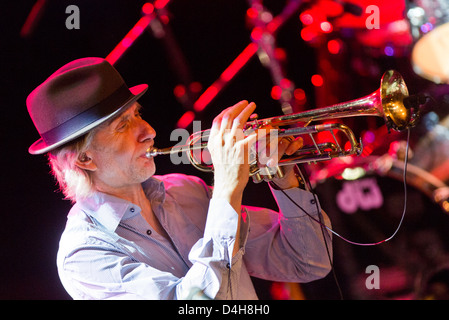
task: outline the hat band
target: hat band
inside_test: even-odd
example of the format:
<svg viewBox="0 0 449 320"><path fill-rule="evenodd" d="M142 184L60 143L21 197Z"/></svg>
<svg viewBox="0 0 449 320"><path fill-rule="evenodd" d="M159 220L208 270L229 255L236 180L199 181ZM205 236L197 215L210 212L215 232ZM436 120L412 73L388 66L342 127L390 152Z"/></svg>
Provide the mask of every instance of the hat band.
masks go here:
<svg viewBox="0 0 449 320"><path fill-rule="evenodd" d="M52 145L62 140L96 121L110 114L120 108L128 99L132 97L132 94L126 85L122 85L112 94L110 96L79 114L71 118L58 126L40 134L47 145ZM120 107L116 107L119 101Z"/></svg>

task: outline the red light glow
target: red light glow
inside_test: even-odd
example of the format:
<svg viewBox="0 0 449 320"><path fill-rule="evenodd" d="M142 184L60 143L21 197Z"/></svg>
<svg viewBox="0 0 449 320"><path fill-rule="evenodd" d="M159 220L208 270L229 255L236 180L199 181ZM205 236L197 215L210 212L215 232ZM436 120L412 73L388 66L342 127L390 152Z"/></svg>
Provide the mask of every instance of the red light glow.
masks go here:
<svg viewBox="0 0 449 320"><path fill-rule="evenodd" d="M314 86L319 87L323 85L324 83L324 81L321 75L316 74L311 77L311 81Z"/></svg>
<svg viewBox="0 0 449 320"><path fill-rule="evenodd" d="M258 46L256 45L258 44L250 43L240 54L228 67L222 74L220 77L222 80L227 81L231 80L235 75L247 62L257 51Z"/></svg>
<svg viewBox="0 0 449 320"><path fill-rule="evenodd" d="M294 90L294 95L295 99L299 102L305 102L306 98L306 94L304 90L300 88L298 88Z"/></svg>
<svg viewBox="0 0 449 320"><path fill-rule="evenodd" d="M350 150L352 147L352 145L350 141L348 141L345 143L344 150Z"/></svg>
<svg viewBox="0 0 449 320"><path fill-rule="evenodd" d="M165 7L168 3L171 0L156 0L154 4L155 8L157 9L161 9Z"/></svg>
<svg viewBox="0 0 449 320"><path fill-rule="evenodd" d="M153 4L149 3L145 3L142 8L143 15L144 14L148 15L154 12L154 8Z"/></svg>
<svg viewBox="0 0 449 320"><path fill-rule="evenodd" d="M337 54L341 52L342 46L341 41L339 40L330 40L327 45L328 49L328 51L332 54Z"/></svg>
<svg viewBox="0 0 449 320"><path fill-rule="evenodd" d="M305 25L309 25L313 23L314 22L314 18L313 17L310 13L305 12L301 14L300 15L300 21Z"/></svg>
<svg viewBox="0 0 449 320"><path fill-rule="evenodd" d="M214 84L207 89L206 90L199 98L194 104L194 110L198 112L202 111L213 99L218 93L219 92L218 83Z"/></svg>
<svg viewBox="0 0 449 320"><path fill-rule="evenodd" d="M177 127L180 128L187 128L193 121L195 117L195 113L192 111L188 111L184 113L178 121L177 123Z"/></svg>
<svg viewBox="0 0 449 320"><path fill-rule="evenodd" d="M152 19L148 16L143 16L121 41L110 53L106 58L113 66L116 62L125 52L142 33L146 29Z"/></svg>
<svg viewBox="0 0 449 320"><path fill-rule="evenodd" d="M325 21L320 23L320 27L321 31L325 33L329 33L332 32L333 28L331 24L329 22Z"/></svg>
<svg viewBox="0 0 449 320"><path fill-rule="evenodd" d="M273 86L271 92L271 97L275 100L279 100L281 98L282 92L283 91L281 87L279 86Z"/></svg>
<svg viewBox="0 0 449 320"><path fill-rule="evenodd" d="M198 112L203 110L215 97L228 81L229 82L236 74L248 61L257 51L258 45L254 43L250 43L240 54L228 67L221 75L219 79L210 86L198 99L194 104L194 110Z"/></svg>
<svg viewBox="0 0 449 320"><path fill-rule="evenodd" d="M315 28L312 26L307 26L301 30L301 37L304 41L309 42L315 39L318 35Z"/></svg>
<svg viewBox="0 0 449 320"><path fill-rule="evenodd" d="M194 93L198 93L202 90L202 86L200 82L192 82L189 86L190 90Z"/></svg>
<svg viewBox="0 0 449 320"><path fill-rule="evenodd" d="M19 34L23 37L30 35L41 16L42 14L43 9L46 4L47 0L37 0L33 6Z"/></svg>
<svg viewBox="0 0 449 320"><path fill-rule="evenodd" d="M251 37L253 40L254 41L260 41L263 35L263 29L259 27L254 27L251 33Z"/></svg>
<svg viewBox="0 0 449 320"><path fill-rule="evenodd" d="M288 79L285 78L281 79L280 84L281 87L285 89L287 89L291 87L292 86L292 82Z"/></svg>
<svg viewBox="0 0 449 320"><path fill-rule="evenodd" d="M274 52L275 56L275 58L281 61L285 61L287 57L287 55L286 51L282 48L276 47Z"/></svg>
<svg viewBox="0 0 449 320"><path fill-rule="evenodd" d="M185 86L180 84L180 85L175 86L174 91L173 89L174 96L175 94L175 97L179 98L185 95L186 93L186 91Z"/></svg>
<svg viewBox="0 0 449 320"><path fill-rule="evenodd" d="M257 10L253 8L249 8L246 13L247 13L248 18L253 19L257 18L258 14L258 11Z"/></svg>
<svg viewBox="0 0 449 320"><path fill-rule="evenodd" d="M334 135L329 131L323 131L318 133L317 133L315 137L317 143L323 143L331 141L334 141ZM333 122L325 122L325 124L329 124Z"/></svg>

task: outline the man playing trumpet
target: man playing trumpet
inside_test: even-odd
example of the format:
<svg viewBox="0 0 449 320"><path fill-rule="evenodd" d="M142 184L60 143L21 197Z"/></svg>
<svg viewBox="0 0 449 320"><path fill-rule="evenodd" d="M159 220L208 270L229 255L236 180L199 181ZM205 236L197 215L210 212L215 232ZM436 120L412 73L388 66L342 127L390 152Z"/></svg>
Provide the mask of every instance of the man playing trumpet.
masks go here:
<svg viewBox="0 0 449 320"><path fill-rule="evenodd" d="M156 176L154 158L146 156L146 151L153 146L156 132L140 115L140 104L136 101L147 91L147 84L128 88L119 74L106 60L99 58L83 58L71 62L59 69L31 93L27 100L28 111L41 137L28 149L31 154L48 153L49 163L64 195L73 202L60 242L57 264L61 281L68 293L75 299L189 299L198 289L211 299L258 299L249 276L284 282L307 282L324 277L330 270L331 236L316 220L330 226L330 222L311 193L301 188L292 168L287 169L284 178L275 179L271 189L279 207L280 213L267 209L242 206L242 196L249 177L248 157L249 150L257 139L257 133L243 136L242 128L255 109L255 104L242 101L220 113L213 121L208 144L214 167L214 188L209 187L197 177L178 174ZM277 147L280 154L294 152L301 147L301 142L281 139ZM288 197L294 200L304 211L300 210Z"/></svg>

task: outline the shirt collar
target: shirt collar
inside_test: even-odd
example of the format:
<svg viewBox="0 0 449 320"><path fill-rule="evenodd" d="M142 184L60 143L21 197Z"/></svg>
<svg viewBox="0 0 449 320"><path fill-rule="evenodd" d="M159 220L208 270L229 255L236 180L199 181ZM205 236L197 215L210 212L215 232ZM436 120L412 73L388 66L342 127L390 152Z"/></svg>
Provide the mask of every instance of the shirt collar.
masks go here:
<svg viewBox="0 0 449 320"><path fill-rule="evenodd" d="M146 195L153 205L154 202L163 203L165 200L166 190L164 184L162 180L159 176L154 176L142 183L143 188Z"/></svg>
<svg viewBox="0 0 449 320"><path fill-rule="evenodd" d="M95 192L92 196L78 200L77 202L81 209L110 231L115 231L120 222L126 216L140 213L141 209L140 207L128 201L121 198L100 192ZM155 201L160 203L165 201L165 190L163 182L153 177L150 178L142 184L146 195L152 203Z"/></svg>

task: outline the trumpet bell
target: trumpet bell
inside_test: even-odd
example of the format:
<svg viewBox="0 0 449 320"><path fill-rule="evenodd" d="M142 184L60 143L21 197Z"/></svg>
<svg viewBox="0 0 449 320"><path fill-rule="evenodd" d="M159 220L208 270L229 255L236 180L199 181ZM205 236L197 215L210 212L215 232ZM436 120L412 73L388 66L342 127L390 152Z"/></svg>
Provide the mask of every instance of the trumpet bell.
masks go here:
<svg viewBox="0 0 449 320"><path fill-rule="evenodd" d="M408 97L409 95L407 87L401 75L396 71L390 70L385 72L382 78L379 92L383 116L388 127L397 131L401 131L409 127L412 120L412 111L405 106L403 102L404 98Z"/></svg>
<svg viewBox="0 0 449 320"><path fill-rule="evenodd" d="M319 108L306 111L258 120L251 121L247 123L246 128L252 128L269 125L275 127L290 125L297 125L301 122L303 126L307 126L313 122L359 116L373 116L382 117L389 129L393 129L397 131L401 131L413 125L414 115L411 110L404 105L404 99L409 96L408 90L404 80L400 73L394 70L388 70L383 75L381 81L380 88L369 95L360 98L326 107Z"/></svg>

